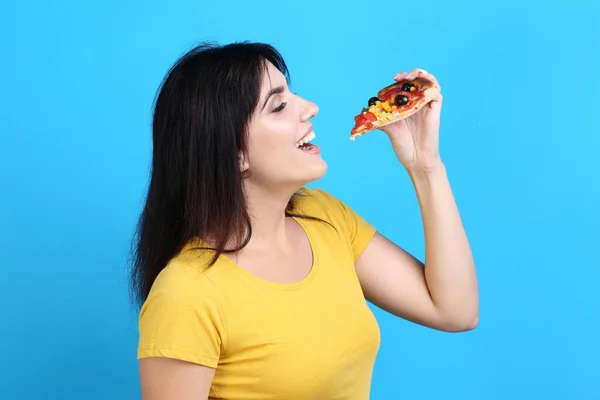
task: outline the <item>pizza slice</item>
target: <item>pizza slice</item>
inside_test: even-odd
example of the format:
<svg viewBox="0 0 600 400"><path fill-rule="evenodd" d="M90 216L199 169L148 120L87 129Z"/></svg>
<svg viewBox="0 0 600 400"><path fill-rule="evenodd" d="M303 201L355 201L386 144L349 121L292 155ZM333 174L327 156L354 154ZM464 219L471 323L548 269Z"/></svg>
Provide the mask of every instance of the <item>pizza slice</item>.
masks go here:
<svg viewBox="0 0 600 400"><path fill-rule="evenodd" d="M354 117L355 124L351 131L351 140L355 140L359 136L371 131L377 129L408 117L414 114L431 101L438 97L439 93L439 88L429 80L420 77L410 81L405 80L397 82L382 89L378 92L377 97L370 98L368 102L368 108L364 108L360 114Z"/></svg>

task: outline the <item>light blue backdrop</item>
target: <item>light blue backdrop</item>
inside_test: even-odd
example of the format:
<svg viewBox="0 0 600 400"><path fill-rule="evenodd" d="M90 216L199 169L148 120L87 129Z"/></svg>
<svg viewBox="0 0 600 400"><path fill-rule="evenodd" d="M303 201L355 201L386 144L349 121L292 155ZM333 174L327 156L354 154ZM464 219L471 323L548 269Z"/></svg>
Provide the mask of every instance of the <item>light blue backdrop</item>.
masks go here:
<svg viewBox="0 0 600 400"><path fill-rule="evenodd" d="M590 1L440 1L385 2L265 1L222 3L211 1L28 1L2 5L0 13L0 164L0 316L0 399L138 399L136 319L126 291L125 257L144 193L150 154L150 108L154 93L167 68L181 53L200 40L235 41L244 39L271 42L285 55L291 69L293 89L321 106L314 126L330 169L326 177L315 184L339 196L388 236L421 258L424 250L420 214L412 186L381 131L350 142L348 136L354 114L378 88L390 82L395 73L421 66L439 77L445 96L440 146L477 260L481 294L481 323L474 332L450 335L414 325L375 310L384 336L372 383L372 399L600 399L600 303L599 162L599 5Z"/></svg>

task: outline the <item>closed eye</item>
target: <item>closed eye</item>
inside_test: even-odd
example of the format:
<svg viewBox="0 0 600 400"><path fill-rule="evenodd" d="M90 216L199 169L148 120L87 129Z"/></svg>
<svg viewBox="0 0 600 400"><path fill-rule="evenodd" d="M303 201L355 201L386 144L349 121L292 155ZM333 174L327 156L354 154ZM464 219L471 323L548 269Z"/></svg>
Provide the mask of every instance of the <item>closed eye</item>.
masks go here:
<svg viewBox="0 0 600 400"><path fill-rule="evenodd" d="M280 112L286 107L287 103L288 102L284 102L272 111L275 113Z"/></svg>

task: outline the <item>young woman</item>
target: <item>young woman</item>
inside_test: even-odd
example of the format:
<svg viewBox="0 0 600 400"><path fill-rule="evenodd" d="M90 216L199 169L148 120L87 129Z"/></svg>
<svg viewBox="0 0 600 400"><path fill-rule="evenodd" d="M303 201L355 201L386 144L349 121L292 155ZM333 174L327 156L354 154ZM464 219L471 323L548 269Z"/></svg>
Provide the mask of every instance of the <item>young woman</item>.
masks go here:
<svg viewBox="0 0 600 400"><path fill-rule="evenodd" d="M473 259L438 148L441 96L410 118L385 127L396 155L412 179L421 208L426 240L426 263L422 263L377 232L375 228L338 199L322 190L305 188L306 184L322 177L328 168L315 145L298 146L314 136L311 120L319 111L316 105L289 91L286 64L275 48L265 44L241 42L223 46L201 45L182 56L168 73L158 93L154 110L152 171L147 200L139 223L132 279L141 306L138 354L142 395L145 400L223 399L368 400L371 377L380 339L378 326L366 300L397 316L442 331L455 332L473 329L478 324L478 290ZM396 80L424 77L438 83L430 73L419 69L396 75Z"/></svg>

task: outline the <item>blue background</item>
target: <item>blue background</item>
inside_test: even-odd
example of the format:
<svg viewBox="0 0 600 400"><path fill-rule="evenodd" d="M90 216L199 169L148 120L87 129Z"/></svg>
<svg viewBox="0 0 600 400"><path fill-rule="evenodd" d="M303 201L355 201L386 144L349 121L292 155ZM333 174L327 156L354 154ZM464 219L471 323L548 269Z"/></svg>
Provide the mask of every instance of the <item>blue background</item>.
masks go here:
<svg viewBox="0 0 600 400"><path fill-rule="evenodd" d="M395 73L421 66L438 76L445 95L441 139L441 149L477 262L481 294L481 321L477 330L460 334L440 333L375 311L382 328L383 342L374 373L371 399L600 399L600 298L599 281L600 213L598 95L600 5L591 1L460 1L386 2L264 1L223 3L204 1L45 1L5 2L0 8L0 164L0 310L0 399L139 399L136 353L138 316L129 302L126 284L127 252L146 186L150 156L150 105L161 78L177 57L200 40L227 42L248 39L272 43L283 53L292 71L292 89L321 106L314 127L330 172L315 184L339 196L393 240L421 258L424 251L422 227L414 190L382 132L375 132L350 143L348 137L354 116L377 89L389 83Z"/></svg>

